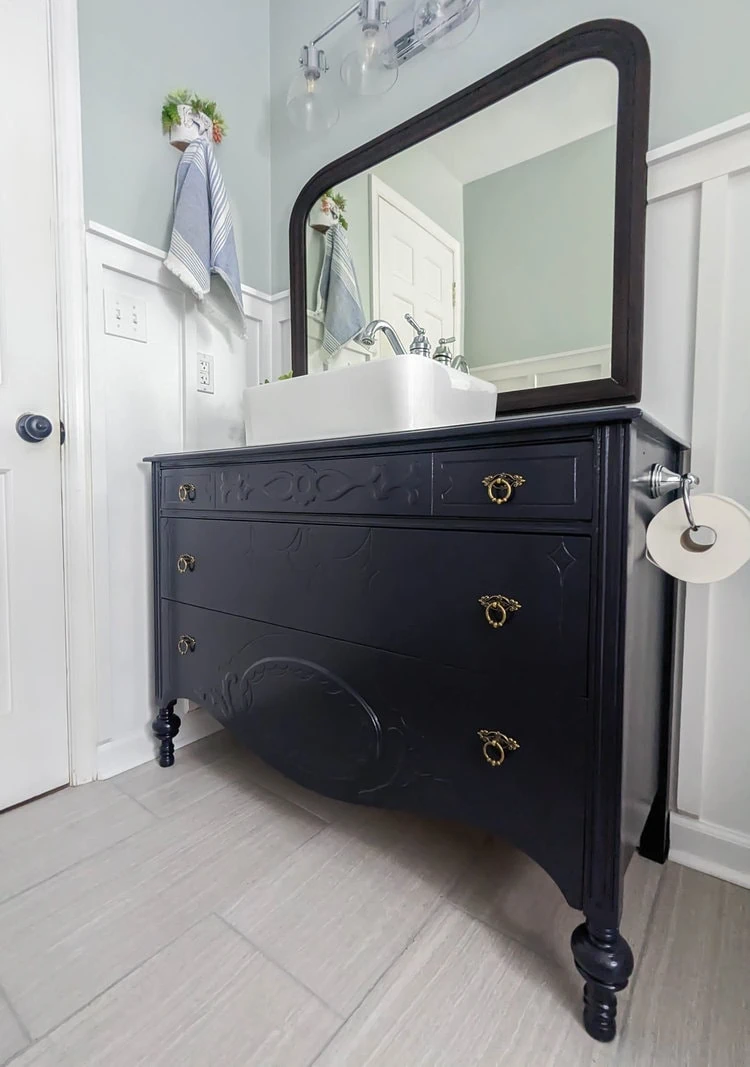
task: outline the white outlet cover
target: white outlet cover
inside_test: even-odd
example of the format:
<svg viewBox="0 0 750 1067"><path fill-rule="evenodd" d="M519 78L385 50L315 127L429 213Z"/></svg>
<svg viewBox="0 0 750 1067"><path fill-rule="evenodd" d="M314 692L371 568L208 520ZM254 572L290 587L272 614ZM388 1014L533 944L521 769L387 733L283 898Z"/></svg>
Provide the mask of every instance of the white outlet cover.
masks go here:
<svg viewBox="0 0 750 1067"><path fill-rule="evenodd" d="M198 353L197 366L197 391L209 394L214 394L214 362L212 354L202 353Z"/></svg>

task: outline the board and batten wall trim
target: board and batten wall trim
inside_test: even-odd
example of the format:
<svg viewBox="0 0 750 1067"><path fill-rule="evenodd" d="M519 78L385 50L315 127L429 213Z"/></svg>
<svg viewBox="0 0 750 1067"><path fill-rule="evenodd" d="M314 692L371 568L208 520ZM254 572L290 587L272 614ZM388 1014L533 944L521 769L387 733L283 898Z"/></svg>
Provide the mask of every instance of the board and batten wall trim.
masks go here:
<svg viewBox="0 0 750 1067"><path fill-rule="evenodd" d="M152 452L244 444L241 402L242 387L276 377L285 370L282 354L288 337L288 293L272 295L242 286L247 338L233 335L223 323L213 321L180 282L163 265L164 251L92 222L86 232L91 467L97 706L99 717L95 775L105 779L155 757L150 727L153 710L150 640L151 584L148 552L149 472L141 457ZM105 291L129 295L146 305L146 343L105 334ZM205 712L182 705L183 728L177 743L185 745L218 729L218 724ZM213 355L216 394L206 397L196 391L198 352Z"/></svg>
<svg viewBox="0 0 750 1067"><path fill-rule="evenodd" d="M745 311L750 283L750 113L649 154L649 205L646 345L644 399L666 407L686 420L685 433L692 441L691 469L702 478L700 491L724 494L750 507L750 484L746 475L750 458L750 432L745 411L750 393L750 315ZM747 648L750 643L750 566L714 586L689 586L686 591L684 651L677 761L678 773L672 834L672 859L750 888L750 784L745 770L750 747L750 719L746 711L746 696L750 683ZM655 350L672 353L672 365L689 366L690 374L670 374L670 359L653 360Z"/></svg>

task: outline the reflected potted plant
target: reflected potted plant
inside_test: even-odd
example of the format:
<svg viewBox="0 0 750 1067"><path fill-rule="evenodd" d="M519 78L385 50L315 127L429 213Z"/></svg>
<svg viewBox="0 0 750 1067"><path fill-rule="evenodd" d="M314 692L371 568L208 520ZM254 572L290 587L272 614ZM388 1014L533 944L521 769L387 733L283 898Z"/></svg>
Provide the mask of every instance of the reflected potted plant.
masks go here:
<svg viewBox="0 0 750 1067"><path fill-rule="evenodd" d="M161 114L163 131L170 135L170 143L180 151L184 151L188 144L200 138L211 138L216 144L221 143L227 129L225 121L214 101L201 98L189 90L181 89L169 93L164 101Z"/></svg>
<svg viewBox="0 0 750 1067"><path fill-rule="evenodd" d="M318 201L310 213L309 226L319 232L324 233L336 225L341 225L344 230L348 230L349 226L345 214L347 202L342 194L329 190Z"/></svg>

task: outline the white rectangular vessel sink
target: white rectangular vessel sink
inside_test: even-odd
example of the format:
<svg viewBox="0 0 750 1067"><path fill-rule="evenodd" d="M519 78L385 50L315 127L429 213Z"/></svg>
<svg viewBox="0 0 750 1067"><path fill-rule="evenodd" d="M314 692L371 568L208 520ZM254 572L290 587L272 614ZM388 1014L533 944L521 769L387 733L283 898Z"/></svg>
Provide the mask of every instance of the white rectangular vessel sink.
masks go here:
<svg viewBox="0 0 750 1067"><path fill-rule="evenodd" d="M491 421L495 418L497 390L491 383L454 370L423 356L409 354L249 388L244 391L244 403L247 444L255 445L404 431Z"/></svg>

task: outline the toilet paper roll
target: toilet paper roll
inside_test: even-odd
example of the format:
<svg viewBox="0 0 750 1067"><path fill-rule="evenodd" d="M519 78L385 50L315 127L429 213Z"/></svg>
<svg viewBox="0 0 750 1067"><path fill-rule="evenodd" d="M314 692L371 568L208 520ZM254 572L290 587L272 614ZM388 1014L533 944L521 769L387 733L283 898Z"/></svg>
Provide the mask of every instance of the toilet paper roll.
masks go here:
<svg viewBox="0 0 750 1067"><path fill-rule="evenodd" d="M696 524L714 529L717 542L709 548L694 546L688 537L689 527L682 499L677 500L665 507L649 525L646 538L648 553L656 565L677 579L696 584L705 584L719 581L735 573L750 560L750 512L737 502L715 494L704 494L691 497Z"/></svg>

